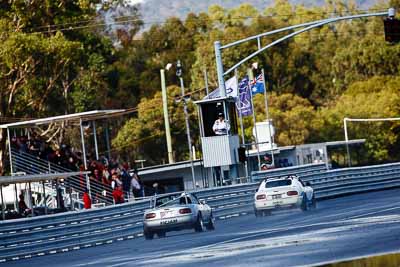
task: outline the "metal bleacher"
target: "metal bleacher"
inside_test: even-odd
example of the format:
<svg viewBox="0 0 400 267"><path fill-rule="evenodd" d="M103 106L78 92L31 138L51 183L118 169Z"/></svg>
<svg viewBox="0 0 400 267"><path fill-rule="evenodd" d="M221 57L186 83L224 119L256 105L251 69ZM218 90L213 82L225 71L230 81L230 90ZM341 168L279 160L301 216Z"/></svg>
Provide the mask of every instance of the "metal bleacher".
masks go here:
<svg viewBox="0 0 400 267"><path fill-rule="evenodd" d="M68 173L73 171L62 166L40 158L25 152L22 152L12 148L12 162L14 173L23 173L27 175L32 174L61 173ZM103 203L107 205L113 204L112 192L110 187L104 185L100 182L92 178L89 178L90 187L93 203ZM86 183L86 177L83 173L82 175L75 175L61 181L59 185L67 192L76 195L81 196L84 192L87 186ZM56 190L56 184L52 182L48 182L46 187L51 189Z"/></svg>

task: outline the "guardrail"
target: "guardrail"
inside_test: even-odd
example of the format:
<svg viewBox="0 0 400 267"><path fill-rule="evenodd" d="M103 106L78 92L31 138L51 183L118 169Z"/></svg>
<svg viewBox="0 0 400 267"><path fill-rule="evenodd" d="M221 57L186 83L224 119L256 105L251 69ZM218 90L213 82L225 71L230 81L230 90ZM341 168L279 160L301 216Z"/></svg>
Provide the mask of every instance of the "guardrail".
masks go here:
<svg viewBox="0 0 400 267"><path fill-rule="evenodd" d="M261 171L253 171L251 174L251 181L253 182L257 182L262 180L266 178L271 178L280 177L286 175L292 175L296 174L300 176L318 174L327 171L325 163L318 163L316 164L309 164L297 166L288 167L284 168L272 169Z"/></svg>
<svg viewBox="0 0 400 267"><path fill-rule="evenodd" d="M78 212L74 212L24 219L0 222L0 262L62 252L124 240L138 237L142 235L142 219L144 210L150 206L149 199L136 202ZM281 169L280 175L292 174L297 170L304 181L309 181L315 190L317 199L336 197L343 195L396 187L400 187L400 163L325 171L319 166L311 165L306 168L292 168L285 170ZM205 199L212 208L217 219L224 219L253 212L253 196L259 182L200 190L195 192L199 199ZM269 177L276 177L277 171L269 172ZM261 177L261 173L256 173L257 177Z"/></svg>

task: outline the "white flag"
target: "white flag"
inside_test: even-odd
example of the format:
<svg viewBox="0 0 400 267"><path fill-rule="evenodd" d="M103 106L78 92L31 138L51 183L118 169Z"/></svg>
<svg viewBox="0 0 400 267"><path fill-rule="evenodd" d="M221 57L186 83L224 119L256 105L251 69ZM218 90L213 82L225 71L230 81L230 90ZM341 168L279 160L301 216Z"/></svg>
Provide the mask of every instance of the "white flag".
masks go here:
<svg viewBox="0 0 400 267"><path fill-rule="evenodd" d="M234 97L234 98L238 97L238 87L237 80L236 76L234 76L225 82L226 94L227 97ZM221 97L220 89L218 87L217 89L211 92L210 94L203 98L206 99L213 99Z"/></svg>
<svg viewBox="0 0 400 267"><path fill-rule="evenodd" d="M237 80L236 76L234 76L225 82L226 92L226 96L229 97L234 97L234 98L238 97L238 87Z"/></svg>

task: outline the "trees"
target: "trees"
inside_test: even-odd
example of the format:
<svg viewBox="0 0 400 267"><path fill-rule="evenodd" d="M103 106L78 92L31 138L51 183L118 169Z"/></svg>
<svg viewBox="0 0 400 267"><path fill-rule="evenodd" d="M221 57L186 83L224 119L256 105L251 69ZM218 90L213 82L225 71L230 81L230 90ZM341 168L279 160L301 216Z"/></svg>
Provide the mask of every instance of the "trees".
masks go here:
<svg viewBox="0 0 400 267"><path fill-rule="evenodd" d="M376 118L399 117L400 112L399 105L400 101L399 92L400 78L397 76L377 76L367 80L353 83L337 101L332 101L330 105L322 109L319 113L319 122L315 128L315 134L322 140L343 140L343 118L347 117L352 118ZM367 159L377 161L381 161L389 159L399 159L400 156L394 147L399 142L398 130L400 125L396 122L368 122L364 123L349 123L348 129L349 133L349 139L366 138L367 155Z"/></svg>
<svg viewBox="0 0 400 267"><path fill-rule="evenodd" d="M138 106L137 117L129 120L118 133L117 137L113 141L113 145L118 152L128 154L130 158L140 158L146 159L147 164L159 164L167 162L167 157L162 101L160 90L151 98L143 98ZM174 96L180 94L180 88L176 86L170 86L168 89L168 105L173 145L174 156L177 161L187 160L189 154L188 153L187 143L181 140L186 140L185 122L181 104L175 103ZM189 102L188 108L189 114L192 141L194 145L198 146L198 135L199 131L198 127L196 110L193 103Z"/></svg>
<svg viewBox="0 0 400 267"><path fill-rule="evenodd" d="M101 106L105 101L103 97L105 90L103 74L105 65L111 61L112 44L102 37L88 30L61 31L62 25L95 18L96 12L94 6L98 1L85 0L81 1L26 1L14 0L3 4L0 14L0 39L2 43L0 50L0 113L3 118L15 117L36 117L65 114ZM4 171L5 131L0 135L0 172ZM50 26L56 24L60 26Z"/></svg>
<svg viewBox="0 0 400 267"><path fill-rule="evenodd" d="M313 139L312 136L316 117L316 113L313 107L309 101L296 95L288 93L280 94L272 93L269 97L269 105L270 119L272 119L276 131L275 138L275 142L281 146L303 144ZM264 98L261 94L254 96L254 103L258 122L266 119L264 102ZM250 128L247 132L251 132Z"/></svg>
<svg viewBox="0 0 400 267"><path fill-rule="evenodd" d="M160 97L159 70L167 64L181 60L184 68L184 79L187 92L201 92L204 87L203 71L207 68L210 90L217 87L214 46L214 42L218 40L225 44L260 33L287 26L328 17L358 12L354 4L339 0L329 1L322 7L308 7L290 4L288 0L279 0L261 12L246 3L230 10L212 5L207 13L189 14L186 19L172 18L137 35L142 23L135 7L127 7L124 0L106 1L87 0L77 1L31 1L13 0L0 3L0 81L0 112L2 117L36 117L105 108L138 108L138 112L123 128L114 142L120 152L133 150L133 155L143 157L154 163L159 163L166 159L166 153L158 153L165 149ZM400 69L398 61L400 45L384 45L381 19L367 19L342 22L318 28L286 41L266 51L239 68L239 73L244 74L251 63L255 61L265 69L272 118L277 130L277 143L284 145L343 139L341 128L343 116L397 116L397 98L393 92ZM172 100L174 93L180 94L178 88L170 87L171 122L177 159L186 159L187 149L184 127L184 119L181 110ZM396 135L399 128L393 123L390 132L374 139L370 148L372 158L392 157L395 144L399 141ZM258 49L255 41L224 50L222 59L226 69ZM264 119L264 100L260 94L254 97L258 122ZM105 28L94 26L103 18L111 18L112 21L124 21L121 25L110 24ZM194 109L191 105L192 135L196 141L198 133ZM166 77L170 84L180 84L174 72L169 70ZM251 139L252 118L245 118L247 140ZM277 35L260 39L262 47L276 39ZM357 138L368 131L353 126L352 130ZM4 151L5 138L0 138L0 150ZM118 15L128 15L131 23ZM380 109L378 105L384 105L392 110ZM387 146L381 142L386 139L390 141ZM198 93L197 99L203 97L203 93ZM379 134L375 128L370 134ZM83 24L86 28L75 28ZM380 112L373 113L371 107ZM370 102L372 96L376 101ZM129 149L122 149L126 145Z"/></svg>
<svg viewBox="0 0 400 267"><path fill-rule="evenodd" d="M57 34L49 38L43 38L43 36L16 32L2 35L2 45L0 49L0 112L1 116L6 118L15 116L19 117L34 116L39 116L53 112L62 111L65 103L62 99L63 92L62 85L62 81L66 79L67 71L79 57L82 51L80 43L66 40L61 34ZM3 130L1 137L0 144L0 154L4 153L6 136ZM3 161L0 167L3 170Z"/></svg>

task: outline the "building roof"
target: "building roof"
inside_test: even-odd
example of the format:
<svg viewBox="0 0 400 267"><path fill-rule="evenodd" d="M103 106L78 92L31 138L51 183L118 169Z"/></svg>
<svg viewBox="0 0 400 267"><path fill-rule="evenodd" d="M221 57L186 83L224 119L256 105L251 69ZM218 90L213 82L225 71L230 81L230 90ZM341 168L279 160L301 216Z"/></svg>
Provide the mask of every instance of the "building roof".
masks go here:
<svg viewBox="0 0 400 267"><path fill-rule="evenodd" d="M172 171L180 169L189 168L190 168L192 162L188 161L181 161L183 162L179 162L170 164L160 165L142 168L138 170L140 175L144 175L149 174L156 173L164 171ZM202 164L202 160L193 160L193 164L196 168L196 166L201 166Z"/></svg>
<svg viewBox="0 0 400 267"><path fill-rule="evenodd" d="M273 151L274 154L278 154L282 151L295 150L293 149L300 148L305 148L319 146L325 146L329 147L342 146L346 145L346 141L333 141L329 142L315 143L309 144L297 145L278 147L274 148ZM360 144L365 143L366 139L355 139L353 140L349 140L348 143L350 145ZM260 145L260 153L262 154L266 152L270 152L270 151L269 147L267 147ZM253 149L249 150L249 156L256 156L257 154L257 149Z"/></svg>
<svg viewBox="0 0 400 267"><path fill-rule="evenodd" d="M285 146L281 147L274 147L272 151L273 151L273 154L278 154L282 151L292 150L295 149L295 146ZM267 152L271 152L271 151L270 147L266 146L264 146L260 145L259 150L260 154L263 154ZM258 152L258 150L256 149L252 149L248 151L249 156L256 156Z"/></svg>
<svg viewBox="0 0 400 267"><path fill-rule="evenodd" d="M235 99L233 97L229 96L225 97L221 97L209 99L204 99L196 101L193 102L196 104L211 103L216 102L220 102L224 100L232 102L235 102Z"/></svg>
<svg viewBox="0 0 400 267"><path fill-rule="evenodd" d="M97 110L84 112L65 115L44 118L24 121L0 125L0 128L6 129L7 128L28 128L40 125L44 125L57 122L71 121L75 121L79 122L80 120L85 121L91 121L108 118L119 116L130 113L134 111L133 109L116 109L114 110Z"/></svg>
<svg viewBox="0 0 400 267"><path fill-rule="evenodd" d="M327 147L328 146L332 147L335 146L341 146L346 145L346 141L345 140L343 141L337 141L327 142L325 143ZM351 140L348 140L348 144L351 145L357 144L361 144L366 142L366 139L355 139Z"/></svg>
<svg viewBox="0 0 400 267"><path fill-rule="evenodd" d="M59 179L65 179L73 176L89 174L91 172L68 172L64 173L60 173L40 174L29 175L11 176L0 176L0 184L1 186L18 183L40 182L43 181Z"/></svg>

